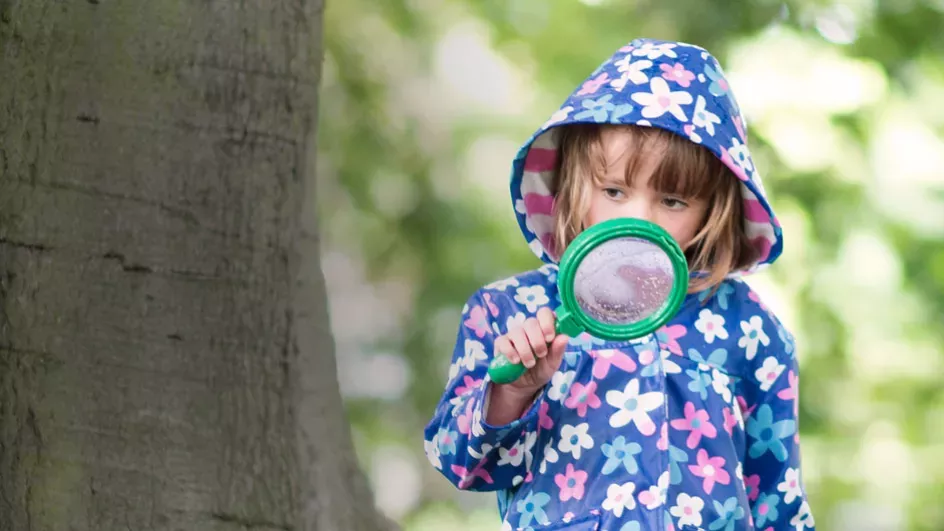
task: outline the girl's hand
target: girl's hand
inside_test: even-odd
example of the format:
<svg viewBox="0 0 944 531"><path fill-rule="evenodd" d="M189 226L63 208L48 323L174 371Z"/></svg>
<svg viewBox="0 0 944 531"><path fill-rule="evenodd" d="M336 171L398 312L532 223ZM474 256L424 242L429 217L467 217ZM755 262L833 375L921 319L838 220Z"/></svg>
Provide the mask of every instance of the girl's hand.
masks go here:
<svg viewBox="0 0 944 531"><path fill-rule="evenodd" d="M527 369L516 381L504 385L496 384L505 393L509 393L523 397L531 397L541 388L545 386L560 366L569 338L565 335L556 333L556 317L551 309L544 307L537 312L536 317L529 318L520 326L509 331L495 340L494 347L496 351L504 355L513 363L521 362Z"/></svg>

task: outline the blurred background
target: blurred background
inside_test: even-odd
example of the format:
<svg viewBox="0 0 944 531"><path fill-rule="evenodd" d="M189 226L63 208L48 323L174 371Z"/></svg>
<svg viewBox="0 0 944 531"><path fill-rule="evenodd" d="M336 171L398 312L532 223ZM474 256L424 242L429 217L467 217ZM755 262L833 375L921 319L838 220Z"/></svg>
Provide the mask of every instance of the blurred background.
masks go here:
<svg viewBox="0 0 944 531"><path fill-rule="evenodd" d="M498 529L494 495L458 492L429 465L423 453L422 430L443 390L462 303L480 285L539 265L519 234L508 196L509 163L518 147L592 70L620 46L639 36L680 40L707 47L723 64L752 131L751 147L785 231L785 251L775 267L749 280L797 335L801 365L801 422L805 480L819 530L944 530L944 239L944 0L850 0L846 2L742 0L383 0L329 0L325 20L326 57L320 106L319 171L324 258L341 381L361 460L383 510L409 531Z"/></svg>

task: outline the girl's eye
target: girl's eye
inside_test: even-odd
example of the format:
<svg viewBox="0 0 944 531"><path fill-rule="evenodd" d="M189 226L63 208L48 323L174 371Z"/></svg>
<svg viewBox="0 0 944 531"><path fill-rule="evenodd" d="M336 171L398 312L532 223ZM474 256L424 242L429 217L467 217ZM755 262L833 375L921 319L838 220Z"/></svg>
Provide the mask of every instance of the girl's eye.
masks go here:
<svg viewBox="0 0 944 531"><path fill-rule="evenodd" d="M612 199L618 199L624 195L621 189L615 188L604 188L603 191L606 196Z"/></svg>
<svg viewBox="0 0 944 531"><path fill-rule="evenodd" d="M686 208L688 205L683 201L677 198L667 197L662 200L662 203L667 207L673 210L678 210Z"/></svg>

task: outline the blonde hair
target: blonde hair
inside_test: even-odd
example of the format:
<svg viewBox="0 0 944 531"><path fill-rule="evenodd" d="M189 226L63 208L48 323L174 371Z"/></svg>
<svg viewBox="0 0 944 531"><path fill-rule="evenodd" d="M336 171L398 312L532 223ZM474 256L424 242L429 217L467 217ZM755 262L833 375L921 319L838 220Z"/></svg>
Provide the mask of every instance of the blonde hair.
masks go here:
<svg viewBox="0 0 944 531"><path fill-rule="evenodd" d="M747 268L756 261L757 253L747 236L743 224L743 202L738 178L708 149L660 128L622 125L572 124L558 129L560 152L557 172L551 187L555 197L553 253L562 252L582 230L589 210L591 194L595 186L600 184L607 166L601 143L601 135L605 129L621 129L631 133L638 148L627 154L626 180L629 185L646 156L659 156L659 163L649 180L650 186L662 193L705 200L708 206L701 228L685 250L690 271L707 274L697 275L689 283L689 293L715 288L732 272Z"/></svg>

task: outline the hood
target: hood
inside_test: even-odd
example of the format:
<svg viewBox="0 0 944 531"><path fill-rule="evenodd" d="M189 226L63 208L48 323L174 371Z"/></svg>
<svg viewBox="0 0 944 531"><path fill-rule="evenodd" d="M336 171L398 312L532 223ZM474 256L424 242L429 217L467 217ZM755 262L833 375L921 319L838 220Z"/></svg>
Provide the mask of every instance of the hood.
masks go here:
<svg viewBox="0 0 944 531"><path fill-rule="evenodd" d="M766 198L759 174L747 147L747 126L717 60L703 48L689 44L648 39L636 39L620 49L585 80L542 127L535 132L518 152L514 161L510 189L519 225L532 251L546 263L555 263L557 258L547 251L553 229L553 197L550 191L556 169L558 150L555 128L563 125L581 123L603 123L659 127L703 145L718 157L740 180L744 207L746 232L758 252L759 259L748 271L773 262L782 252L781 228Z"/></svg>

